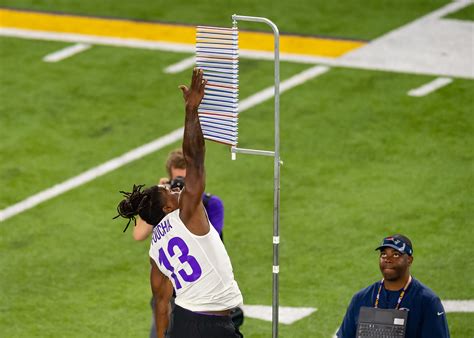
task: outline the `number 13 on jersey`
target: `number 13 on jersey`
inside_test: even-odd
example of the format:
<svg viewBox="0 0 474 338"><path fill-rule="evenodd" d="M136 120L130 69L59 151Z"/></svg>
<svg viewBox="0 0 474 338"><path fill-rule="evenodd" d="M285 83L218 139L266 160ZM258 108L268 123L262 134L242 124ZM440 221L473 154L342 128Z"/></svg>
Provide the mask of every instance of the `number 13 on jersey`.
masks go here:
<svg viewBox="0 0 474 338"><path fill-rule="evenodd" d="M190 267L190 274L184 268L177 271L177 275L175 272L175 268L171 264L163 248L159 248L159 263L164 266L167 270L171 272L171 276L173 280L174 285L177 290L182 288L180 280L181 279L185 282L193 282L199 279L202 273L201 267L197 261L193 256L189 255L189 249L186 243L182 238L178 237L173 237L168 243L167 250L169 257L173 257L177 254L175 251L175 247L179 248L178 249L178 258L181 263L186 264Z"/></svg>

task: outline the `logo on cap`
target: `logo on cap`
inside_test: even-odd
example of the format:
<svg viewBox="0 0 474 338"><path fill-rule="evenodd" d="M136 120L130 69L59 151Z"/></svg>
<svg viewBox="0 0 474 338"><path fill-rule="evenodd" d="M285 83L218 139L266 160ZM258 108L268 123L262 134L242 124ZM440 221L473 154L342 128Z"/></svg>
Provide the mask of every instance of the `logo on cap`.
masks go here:
<svg viewBox="0 0 474 338"><path fill-rule="evenodd" d="M391 236L392 237L387 237L383 239L382 244L375 250L379 250L385 247L390 247L402 253L405 253L411 256L413 252L412 248L411 247L408 243L404 242L403 239L399 238L395 238Z"/></svg>

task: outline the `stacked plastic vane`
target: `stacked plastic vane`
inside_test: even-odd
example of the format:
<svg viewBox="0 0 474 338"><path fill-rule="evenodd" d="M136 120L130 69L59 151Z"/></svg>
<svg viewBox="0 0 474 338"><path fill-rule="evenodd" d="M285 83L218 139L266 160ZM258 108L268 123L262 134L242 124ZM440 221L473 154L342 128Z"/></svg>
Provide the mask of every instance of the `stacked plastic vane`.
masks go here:
<svg viewBox="0 0 474 338"><path fill-rule="evenodd" d="M238 70L239 66L238 45L238 30L236 27L232 28L212 27L206 26L197 26L196 35L196 63L197 67L203 70L204 78L208 81L206 87L204 97L198 109L201 128L203 132L204 138L229 145L236 146L238 137L238 93L239 89Z"/></svg>

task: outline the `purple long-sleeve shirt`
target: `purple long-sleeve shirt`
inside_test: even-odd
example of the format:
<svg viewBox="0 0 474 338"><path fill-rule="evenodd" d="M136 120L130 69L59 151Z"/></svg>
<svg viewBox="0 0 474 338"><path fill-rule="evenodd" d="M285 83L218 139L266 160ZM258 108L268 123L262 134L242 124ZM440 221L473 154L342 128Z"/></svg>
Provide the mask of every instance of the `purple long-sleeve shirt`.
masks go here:
<svg viewBox="0 0 474 338"><path fill-rule="evenodd" d="M222 237L222 233L224 224L224 208L222 200L218 196L214 195L204 194L203 197L203 201L210 221L220 236ZM206 202L207 199L207 204Z"/></svg>

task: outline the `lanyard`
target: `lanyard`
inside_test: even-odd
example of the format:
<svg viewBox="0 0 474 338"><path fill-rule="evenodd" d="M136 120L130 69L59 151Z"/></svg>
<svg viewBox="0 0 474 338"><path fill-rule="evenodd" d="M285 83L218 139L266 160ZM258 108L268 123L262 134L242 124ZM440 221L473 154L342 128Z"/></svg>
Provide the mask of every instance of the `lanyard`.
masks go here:
<svg viewBox="0 0 474 338"><path fill-rule="evenodd" d="M411 274L406 284L402 290L398 299L397 304L395 308L396 309L398 310L404 296L408 287L412 280ZM384 279L382 279L378 291L375 302L375 308L378 308L379 300L381 291L384 283Z"/></svg>

